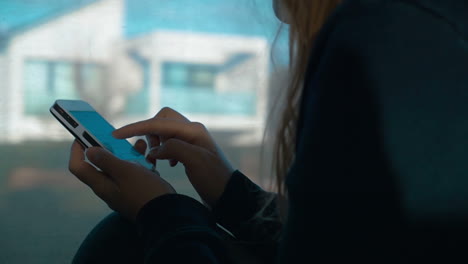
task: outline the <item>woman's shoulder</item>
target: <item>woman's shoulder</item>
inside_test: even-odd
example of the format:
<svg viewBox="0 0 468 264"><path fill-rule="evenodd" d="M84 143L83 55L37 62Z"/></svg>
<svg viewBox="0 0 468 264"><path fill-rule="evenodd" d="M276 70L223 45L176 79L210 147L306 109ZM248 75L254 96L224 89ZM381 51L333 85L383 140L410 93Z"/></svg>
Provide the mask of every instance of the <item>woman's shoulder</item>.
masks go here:
<svg viewBox="0 0 468 264"><path fill-rule="evenodd" d="M465 65L467 63L460 60L460 54L466 53L466 40L463 29L468 29L468 22L464 24L468 16L458 17L456 8L465 9L468 14L468 4L455 4L463 1L449 0L444 1L426 0L345 0L329 18L316 39L307 70L298 126L299 135L308 117L315 114L313 107L317 100L325 100L318 96L319 90L333 90L334 98L338 97L350 92L357 93L359 89L355 87L351 89L354 80L361 76L373 81L372 90L376 94L394 93L396 88L407 89L415 89L414 86L406 87L409 83L426 85L425 80L429 82L428 75L440 75L456 63ZM449 80L465 79L461 76L456 76L447 72L442 78ZM336 82L342 82L344 86L337 85ZM438 71L434 72L434 67L438 67ZM429 58L432 63L425 63Z"/></svg>
<svg viewBox="0 0 468 264"><path fill-rule="evenodd" d="M395 20L400 20L407 16L411 16L418 14L430 16L438 20L439 22L449 24L456 31L468 36L468 16L465 15L468 13L468 4L466 1L454 0L446 0L442 1L438 0L344 0L335 13L334 18L339 19L346 19L359 18L363 20L370 19L374 21L390 19L388 22L392 22L392 18ZM417 22L417 17L412 17L414 22Z"/></svg>
<svg viewBox="0 0 468 264"><path fill-rule="evenodd" d="M462 40L466 43L468 39L468 16L464 15L468 12L468 4L459 4L466 1L450 0L443 1L423 0L345 0L329 18L316 38L309 60L309 65L306 76L306 84L310 81L311 77L323 63L342 58L343 53L352 53L364 61L369 58L369 64L395 59L392 54L402 55L406 59L409 52L412 56L414 51L421 50L421 43L426 42L425 46L433 44L427 42L438 39L437 45L444 47L452 45L454 41ZM382 52L384 48L388 52Z"/></svg>

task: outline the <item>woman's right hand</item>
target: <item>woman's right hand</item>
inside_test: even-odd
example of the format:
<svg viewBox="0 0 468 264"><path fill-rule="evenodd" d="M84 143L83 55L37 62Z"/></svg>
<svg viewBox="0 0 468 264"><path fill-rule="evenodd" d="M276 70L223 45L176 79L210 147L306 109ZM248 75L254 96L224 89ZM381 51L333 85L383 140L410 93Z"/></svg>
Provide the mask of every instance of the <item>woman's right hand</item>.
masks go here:
<svg viewBox="0 0 468 264"><path fill-rule="evenodd" d="M146 136L148 146L150 149L147 157L151 162L155 163L157 159L162 160L170 160L172 166L177 162L183 163L187 175L191 183L202 199L210 206L214 206L222 194L234 170L203 124L196 122L192 122L184 116L171 108L165 107L153 118L127 125L113 132L114 138L123 139L138 136ZM136 143L136 149L144 152L145 148L142 141Z"/></svg>

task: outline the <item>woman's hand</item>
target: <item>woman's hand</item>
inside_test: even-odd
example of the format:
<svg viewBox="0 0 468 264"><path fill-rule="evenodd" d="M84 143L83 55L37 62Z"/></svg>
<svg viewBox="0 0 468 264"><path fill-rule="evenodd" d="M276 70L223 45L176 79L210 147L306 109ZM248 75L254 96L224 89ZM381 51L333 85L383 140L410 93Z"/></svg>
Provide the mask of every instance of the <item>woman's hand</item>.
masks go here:
<svg viewBox="0 0 468 264"><path fill-rule="evenodd" d="M128 125L114 131L114 137L121 139L137 136L146 136L150 149L147 159L153 163L158 159L164 159L171 160L171 165L175 165L178 161L184 165L186 173L190 181L200 196L209 206L213 206L221 196L234 170L203 124L195 122L191 122L181 114L170 108L165 107L153 118ZM136 149L141 148L142 142L140 141L136 143Z"/></svg>
<svg viewBox="0 0 468 264"><path fill-rule="evenodd" d="M103 171L101 172L85 161L85 154L84 149L76 140L72 145L69 166L69 170L92 189L94 193L108 204L110 208L133 220L135 219L139 211L146 203L155 198L165 194L176 193L171 185L162 179L157 172L153 172L140 165L119 159L105 149L98 147L89 148L86 152L86 158ZM142 150L140 145L140 151Z"/></svg>

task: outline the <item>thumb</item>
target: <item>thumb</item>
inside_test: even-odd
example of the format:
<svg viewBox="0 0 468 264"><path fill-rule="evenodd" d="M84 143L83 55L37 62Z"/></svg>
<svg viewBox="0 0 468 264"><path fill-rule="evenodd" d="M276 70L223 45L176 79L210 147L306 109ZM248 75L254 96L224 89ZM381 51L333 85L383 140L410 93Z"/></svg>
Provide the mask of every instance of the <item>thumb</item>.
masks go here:
<svg viewBox="0 0 468 264"><path fill-rule="evenodd" d="M196 165L199 160L201 155L205 150L199 147L178 139L173 138L168 140L162 145L158 147L151 149L148 155L148 159L170 159L178 161L182 163L187 166L191 166Z"/></svg>
<svg viewBox="0 0 468 264"><path fill-rule="evenodd" d="M91 147L86 151L86 155L89 161L91 162L105 173L110 176L116 176L119 172L124 171L125 161L122 161L107 150L101 147Z"/></svg>

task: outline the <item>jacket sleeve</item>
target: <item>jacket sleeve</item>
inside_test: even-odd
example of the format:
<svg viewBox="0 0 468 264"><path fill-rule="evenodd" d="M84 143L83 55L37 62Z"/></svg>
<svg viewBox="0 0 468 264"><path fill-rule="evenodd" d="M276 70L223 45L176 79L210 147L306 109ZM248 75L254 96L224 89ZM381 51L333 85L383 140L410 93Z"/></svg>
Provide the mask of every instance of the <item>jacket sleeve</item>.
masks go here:
<svg viewBox="0 0 468 264"><path fill-rule="evenodd" d="M140 211L137 217L137 229L144 246L145 263L202 263L213 264L230 263L225 245L223 240L215 230L216 226L216 222L211 213L208 209L197 201L189 197L176 194L169 194L154 199L146 204Z"/></svg>
<svg viewBox="0 0 468 264"><path fill-rule="evenodd" d="M263 190L240 172L235 170L221 198L211 212L196 200L186 196L175 194L161 196L147 203L140 211L137 218L138 233L144 244L145 263L229 263L230 259L226 243L232 243L221 237L216 226L218 222L235 236L232 240L260 261L272 262L277 255L278 237L282 226L277 211L276 196Z"/></svg>
<svg viewBox="0 0 468 264"><path fill-rule="evenodd" d="M278 209L278 198L276 194L265 191L260 187L254 183L238 170L233 173L233 174L217 204L213 207L212 211L219 223L234 235L236 240L243 242L255 249L256 255L263 259L271 258L275 256L282 226Z"/></svg>

